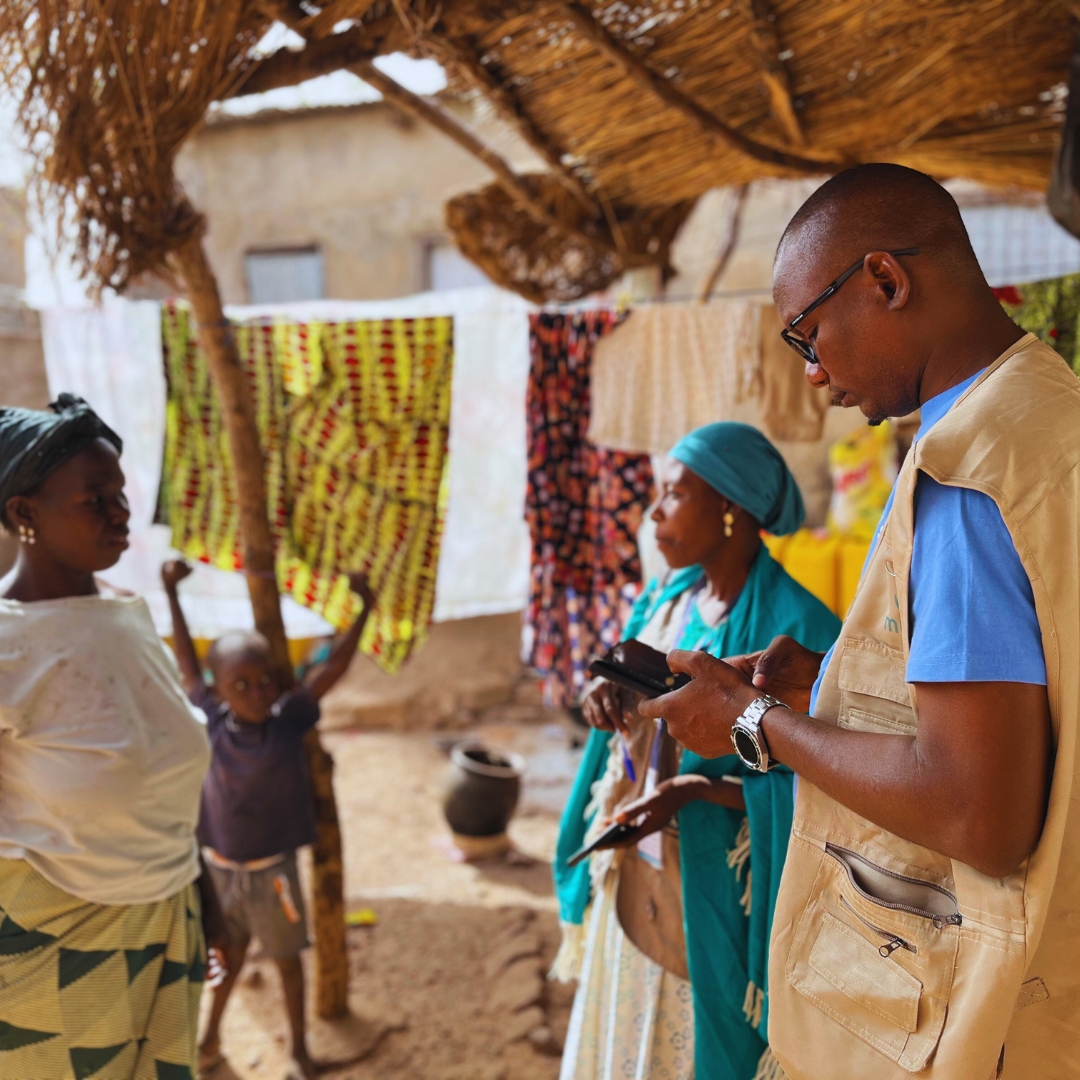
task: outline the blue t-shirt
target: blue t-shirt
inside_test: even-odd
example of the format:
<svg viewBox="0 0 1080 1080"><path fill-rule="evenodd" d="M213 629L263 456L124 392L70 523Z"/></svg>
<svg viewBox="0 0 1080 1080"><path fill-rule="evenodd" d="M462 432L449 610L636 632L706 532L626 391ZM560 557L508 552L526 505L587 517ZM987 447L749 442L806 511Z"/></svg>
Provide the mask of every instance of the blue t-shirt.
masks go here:
<svg viewBox="0 0 1080 1080"><path fill-rule="evenodd" d="M1031 585L996 503L988 495L972 489L940 484L921 471L917 478L913 503L915 526L909 584L911 637L906 676L908 682L1002 681L1046 685L1046 675L1041 636ZM957 399L979 378L981 372L923 403L916 441L948 412ZM832 651L824 659L810 699L812 712ZM875 548L892 505L895 489L886 506L870 552Z"/></svg>

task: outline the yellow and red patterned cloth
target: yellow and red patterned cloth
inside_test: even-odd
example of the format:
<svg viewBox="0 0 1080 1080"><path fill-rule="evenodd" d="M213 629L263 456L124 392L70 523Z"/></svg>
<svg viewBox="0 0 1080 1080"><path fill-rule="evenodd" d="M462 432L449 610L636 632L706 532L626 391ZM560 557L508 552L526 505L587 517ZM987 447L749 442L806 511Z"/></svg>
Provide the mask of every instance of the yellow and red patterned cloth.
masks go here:
<svg viewBox="0 0 1080 1080"><path fill-rule="evenodd" d="M424 637L431 618L446 497L446 471L453 355L453 320L447 317L316 323L265 321L234 325L237 344L250 382L266 464L269 515L277 546L277 573L281 590L341 628L358 614L358 602L348 589L347 572L365 571L380 599L359 646L387 671L395 671ZM171 303L163 308L162 331L168 390L161 510L172 530L174 546L186 556L226 569L242 569L239 521L229 449L220 406L188 307Z"/></svg>

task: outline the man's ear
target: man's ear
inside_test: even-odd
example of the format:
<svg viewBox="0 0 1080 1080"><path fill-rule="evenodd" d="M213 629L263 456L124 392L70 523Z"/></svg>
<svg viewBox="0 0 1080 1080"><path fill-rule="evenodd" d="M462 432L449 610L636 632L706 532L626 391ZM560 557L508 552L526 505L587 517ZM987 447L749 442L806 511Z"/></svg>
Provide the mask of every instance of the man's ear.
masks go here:
<svg viewBox="0 0 1080 1080"><path fill-rule="evenodd" d="M911 294L911 281L906 269L896 257L886 251L872 252L866 259L864 269L872 275L876 286L886 303L889 310L897 310L906 306Z"/></svg>

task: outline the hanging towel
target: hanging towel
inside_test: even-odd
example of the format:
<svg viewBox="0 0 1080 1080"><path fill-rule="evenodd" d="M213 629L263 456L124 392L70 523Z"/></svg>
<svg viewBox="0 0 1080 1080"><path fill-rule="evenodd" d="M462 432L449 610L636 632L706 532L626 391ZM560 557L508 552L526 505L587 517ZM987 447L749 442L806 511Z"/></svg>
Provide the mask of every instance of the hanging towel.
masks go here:
<svg viewBox="0 0 1080 1080"><path fill-rule="evenodd" d="M618 316L609 310L569 314L541 312L530 317L531 369L527 401L529 469L525 512L532 539L529 604L526 613L526 659L543 677L546 703L561 706L574 704L586 681L587 665L596 654L618 642L620 629L640 589L641 567L635 535L654 488L649 457L596 448L586 437L590 412L590 372L595 343L618 323Z"/></svg>
<svg viewBox="0 0 1080 1080"><path fill-rule="evenodd" d="M366 320L334 323L263 322L235 327L236 340L251 386L266 468L269 517L277 545L277 572L282 591L341 628L359 613L344 573L364 570L379 596L360 647L386 670L394 672L426 635L432 612L445 500L445 473L453 351L451 318ZM238 514L227 439L208 367L187 308L170 304L163 309L163 338L168 387L163 500L175 547L188 556L225 569L242 568Z"/></svg>
<svg viewBox="0 0 1080 1080"><path fill-rule="evenodd" d="M592 378L592 414L588 430L589 440L596 445L629 452L664 454L688 432L713 421L736 419L735 407L755 393L759 363L759 303L736 299L706 304L675 303L646 305L633 311L623 325L597 345Z"/></svg>
<svg viewBox="0 0 1080 1080"><path fill-rule="evenodd" d="M792 442L812 442L821 440L825 418L831 400L828 388L815 388L806 380L804 361L779 337L783 326L775 307L770 304L760 307L760 388L759 417L762 428L771 439Z"/></svg>

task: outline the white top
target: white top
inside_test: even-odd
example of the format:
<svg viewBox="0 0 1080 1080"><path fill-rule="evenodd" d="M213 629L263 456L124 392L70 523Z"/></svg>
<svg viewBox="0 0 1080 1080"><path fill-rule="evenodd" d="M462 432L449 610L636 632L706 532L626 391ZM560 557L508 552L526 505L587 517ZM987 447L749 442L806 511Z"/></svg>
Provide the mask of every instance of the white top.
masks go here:
<svg viewBox="0 0 1080 1080"><path fill-rule="evenodd" d="M158 901L174 895L199 876L195 833L201 786L211 758L203 714L187 702L175 661L156 634L145 602L139 597L85 596L29 603L0 599L0 857L25 859L50 882L81 899L102 904L130 904Z"/></svg>

